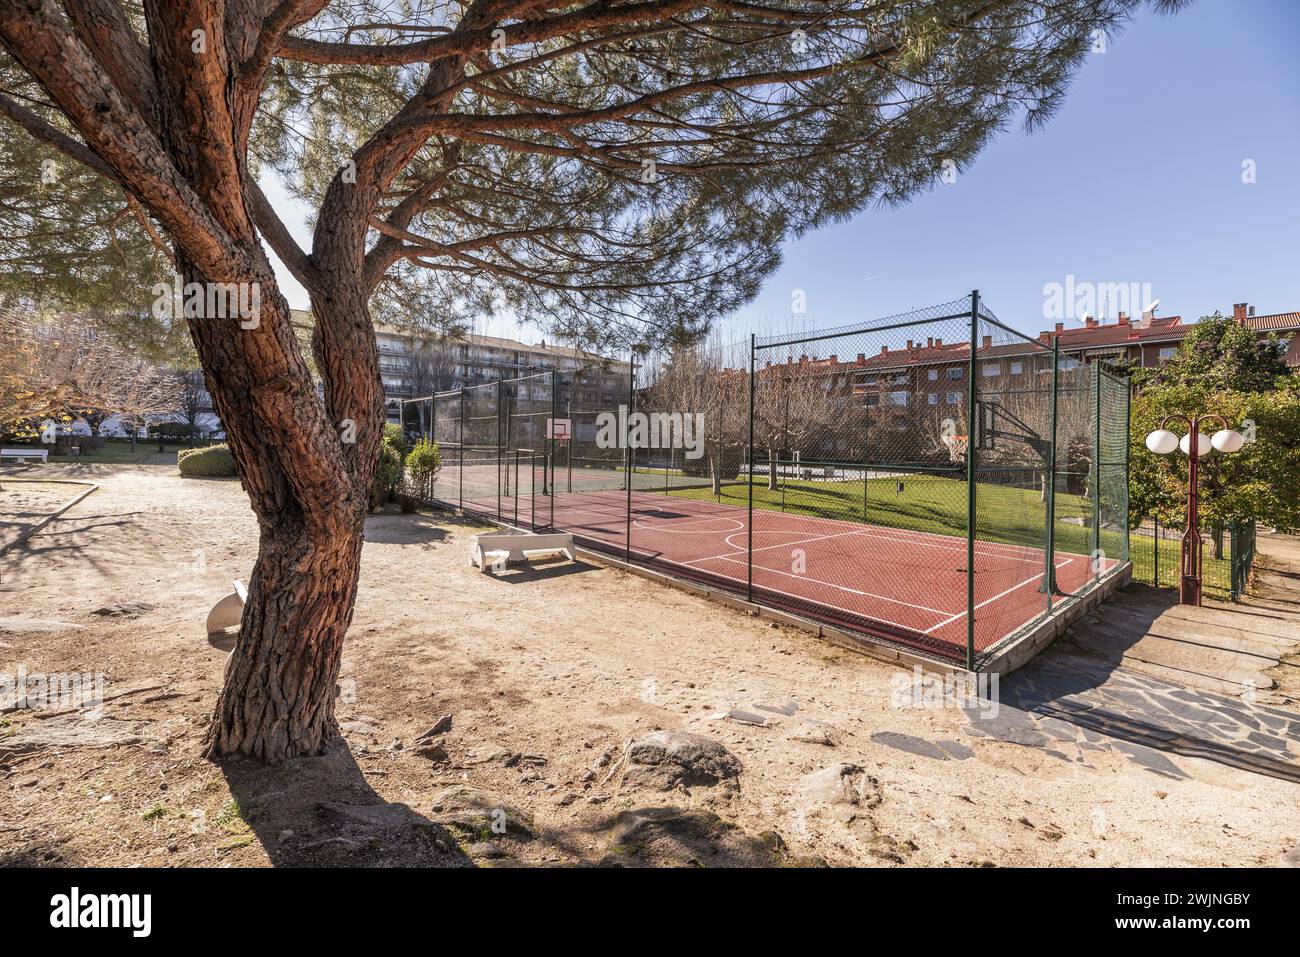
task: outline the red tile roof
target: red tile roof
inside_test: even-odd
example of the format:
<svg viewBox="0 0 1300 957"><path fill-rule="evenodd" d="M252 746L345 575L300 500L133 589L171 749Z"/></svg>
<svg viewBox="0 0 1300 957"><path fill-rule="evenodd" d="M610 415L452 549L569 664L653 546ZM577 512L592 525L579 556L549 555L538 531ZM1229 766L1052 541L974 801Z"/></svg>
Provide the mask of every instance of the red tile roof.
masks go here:
<svg viewBox="0 0 1300 957"><path fill-rule="evenodd" d="M1300 331L1300 312L1288 312L1261 316L1251 316L1246 319L1246 325L1258 332L1283 331Z"/></svg>

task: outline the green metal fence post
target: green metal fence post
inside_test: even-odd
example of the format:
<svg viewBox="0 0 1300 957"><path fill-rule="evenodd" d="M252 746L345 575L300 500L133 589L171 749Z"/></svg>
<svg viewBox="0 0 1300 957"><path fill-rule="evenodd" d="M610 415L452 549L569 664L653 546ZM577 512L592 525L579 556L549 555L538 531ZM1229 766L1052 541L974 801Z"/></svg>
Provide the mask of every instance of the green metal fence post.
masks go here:
<svg viewBox="0 0 1300 957"><path fill-rule="evenodd" d="M1154 587L1160 587L1159 570L1159 560L1160 550L1159 546L1160 538L1160 525L1158 517L1154 518L1153 578L1152 583Z"/></svg>
<svg viewBox="0 0 1300 957"><path fill-rule="evenodd" d="M1048 595L1047 602L1048 611L1051 611L1056 587L1054 553L1055 541L1055 479L1057 463L1058 399L1059 383L1059 339L1054 336L1052 353L1051 396L1051 420L1050 459L1046 479L1047 506L1046 511L1046 554L1045 587Z"/></svg>
<svg viewBox="0 0 1300 957"><path fill-rule="evenodd" d="M1126 375L1124 381L1125 411L1124 450L1124 494L1123 511L1124 533L1124 551L1123 560L1131 562L1131 534L1129 508L1130 496L1129 490L1131 451L1131 416L1132 382L1131 375Z"/></svg>
<svg viewBox="0 0 1300 957"><path fill-rule="evenodd" d="M631 556L630 538L631 534L632 488L632 471L634 464L634 456L630 434L631 430L629 425L628 430L629 434L623 437L627 445L625 457L625 472L624 479L626 487L626 528L625 559L630 562ZM629 352L629 382L628 405L628 422L631 423L631 417L635 409L635 349L631 348Z"/></svg>
<svg viewBox="0 0 1300 957"><path fill-rule="evenodd" d="M975 539L977 527L976 514L977 497L976 490L976 459L978 442L976 417L977 413L976 386L978 335L978 314L979 294L977 289L971 292L970 337L970 351L968 367L967 428L967 549L967 616L966 669L975 671Z"/></svg>
<svg viewBox="0 0 1300 957"><path fill-rule="evenodd" d="M755 381L755 356L756 336L751 332L748 423L747 508L747 599L753 601L753 481L754 453Z"/></svg>
<svg viewBox="0 0 1300 957"><path fill-rule="evenodd" d="M458 481L458 506L460 513L464 511L463 495L464 473L465 403L465 388L463 385L459 391L459 421L458 436L459 458Z"/></svg>
<svg viewBox="0 0 1300 957"><path fill-rule="evenodd" d="M1101 469L1101 402L1102 372L1100 360L1094 360L1094 389L1095 393L1094 426L1094 443L1092 459L1093 484L1092 495L1093 514L1092 519L1092 546L1090 559L1095 579L1100 577L1098 558L1100 547L1100 491Z"/></svg>

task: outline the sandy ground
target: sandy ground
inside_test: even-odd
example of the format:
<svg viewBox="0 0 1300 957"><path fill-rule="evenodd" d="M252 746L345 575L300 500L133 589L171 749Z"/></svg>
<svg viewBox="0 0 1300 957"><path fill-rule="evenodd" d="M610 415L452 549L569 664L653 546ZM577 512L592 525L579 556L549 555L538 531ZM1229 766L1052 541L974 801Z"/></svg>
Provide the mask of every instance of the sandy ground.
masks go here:
<svg viewBox="0 0 1300 957"><path fill-rule="evenodd" d="M1300 831L1296 784L1180 755L1177 778L1144 769L1107 744L1069 754L971 733L968 713L955 707L901 708L890 700L898 669L617 570L556 562L495 577L471 569L466 555L475 526L444 516L384 514L369 520L357 610L344 655L339 707L346 743L326 756L262 768L238 760L216 766L198 755L227 654L204 635L205 614L236 578L247 578L256 552L255 525L237 480L182 480L169 465L97 468L101 489L0 561L0 672L104 674L104 706L88 717L72 708L12 710L0 717L0 861L28 865L560 864L1153 865L1272 865L1294 858ZM660 729L691 732L726 746L744 768L734 780L661 790L625 772L624 743ZM419 735L448 713L453 722L432 754L412 747ZM734 709L763 717L761 726L722 716Z"/></svg>
<svg viewBox="0 0 1300 957"><path fill-rule="evenodd" d="M43 519L83 492L87 486L36 481L27 479L5 481L5 476L0 475L0 552L9 547Z"/></svg>

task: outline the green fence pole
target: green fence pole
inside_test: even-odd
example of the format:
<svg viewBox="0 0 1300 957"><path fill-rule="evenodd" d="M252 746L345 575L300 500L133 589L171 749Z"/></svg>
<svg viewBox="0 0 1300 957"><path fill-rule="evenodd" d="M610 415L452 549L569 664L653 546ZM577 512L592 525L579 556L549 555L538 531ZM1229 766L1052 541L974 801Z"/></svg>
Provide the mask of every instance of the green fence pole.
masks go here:
<svg viewBox="0 0 1300 957"><path fill-rule="evenodd" d="M1050 461L1046 478L1047 505L1046 512L1046 554L1045 587L1048 595L1047 606L1050 614L1056 589L1054 554L1055 518L1055 480L1057 456L1059 369L1059 339L1054 337L1052 355L1051 394L1051 420Z"/></svg>
<svg viewBox="0 0 1300 957"><path fill-rule="evenodd" d="M753 490L755 393L755 357L756 335L751 333L748 424L747 507L747 599L753 601Z"/></svg>
<svg viewBox="0 0 1300 957"><path fill-rule="evenodd" d="M464 473L465 406L465 387L461 386L459 396L459 418L458 439L459 455L458 484L458 504L459 510L463 515L464 507L463 495Z"/></svg>
<svg viewBox="0 0 1300 957"><path fill-rule="evenodd" d="M1094 360L1095 375L1094 444L1092 460L1093 482L1092 496L1093 506L1092 537L1093 541L1090 558L1090 562L1093 568L1094 579L1100 577L1097 558L1100 547L1100 489L1101 467L1101 360Z"/></svg>
<svg viewBox="0 0 1300 957"><path fill-rule="evenodd" d="M1123 560L1131 562L1131 533L1129 512L1130 494L1129 490L1131 451L1131 415L1132 381L1131 376L1126 375L1124 381L1125 411L1124 452L1124 481L1123 485L1124 491L1123 513L1124 531L1124 551Z"/></svg>
<svg viewBox="0 0 1300 957"><path fill-rule="evenodd" d="M976 390L979 292L975 289L971 294L970 337L970 351L968 367L967 438L967 619L966 664L968 670L975 671L975 563L976 507L977 503L975 466L978 442L976 431Z"/></svg>
<svg viewBox="0 0 1300 957"><path fill-rule="evenodd" d="M1152 583L1154 587L1160 587L1159 570L1159 559L1160 525L1158 516L1154 518L1153 577Z"/></svg>
<svg viewBox="0 0 1300 957"><path fill-rule="evenodd" d="M631 550L630 546L632 499L632 471L634 460L629 426L629 434L624 437L627 445L625 456L625 474L624 479L626 487L626 530L625 559L630 563ZM628 422L631 423L631 417L635 409L635 348L629 352L629 383L628 406Z"/></svg>

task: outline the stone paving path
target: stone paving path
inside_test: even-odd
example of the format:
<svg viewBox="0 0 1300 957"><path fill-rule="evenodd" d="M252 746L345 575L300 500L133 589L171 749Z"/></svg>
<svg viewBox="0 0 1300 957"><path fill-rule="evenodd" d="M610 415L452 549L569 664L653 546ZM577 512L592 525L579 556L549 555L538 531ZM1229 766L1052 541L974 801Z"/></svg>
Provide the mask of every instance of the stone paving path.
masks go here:
<svg viewBox="0 0 1300 957"><path fill-rule="evenodd" d="M1039 748L1065 761L1085 761L1087 751L1114 747L1155 774L1175 778L1187 776L1175 757L1200 757L1233 767L1300 783L1300 710L1287 690L1295 687L1296 652L1300 650L1300 580L1291 563L1300 552L1298 540L1260 537L1262 549L1272 551L1277 560L1262 559L1272 568L1260 571L1251 596L1239 605L1213 603L1199 609L1175 605L1176 598L1141 586L1131 586L1073 628L1071 634L1000 684L997 713L968 708L970 734Z"/></svg>

